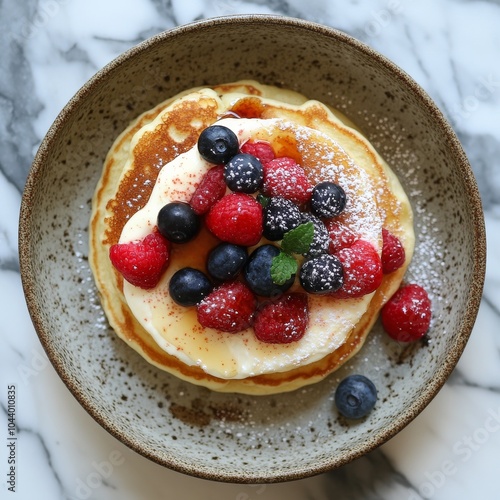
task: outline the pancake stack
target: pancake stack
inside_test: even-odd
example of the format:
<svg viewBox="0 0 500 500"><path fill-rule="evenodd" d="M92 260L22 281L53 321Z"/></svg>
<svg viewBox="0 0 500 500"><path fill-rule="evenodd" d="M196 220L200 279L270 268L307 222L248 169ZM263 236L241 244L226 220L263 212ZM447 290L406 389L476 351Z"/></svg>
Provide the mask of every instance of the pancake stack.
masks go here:
<svg viewBox="0 0 500 500"><path fill-rule="evenodd" d="M108 320L117 335L155 366L187 381L218 391L261 395L290 391L323 379L357 353L362 346L382 306L399 287L412 256L414 244L412 212L408 199L395 175L357 128L337 111L294 92L249 81L243 81L210 87L191 89L168 100L138 117L118 137L106 157L102 175L95 192L90 227L90 263ZM150 231L159 207L170 201L187 201L208 168L199 160L196 148L198 137L203 130L216 122L234 129L240 137L271 142L277 156L295 156L314 185L322 180L343 181L351 204L341 216L343 223L352 228L381 253L383 227L399 238L405 249L406 260L403 266L384 277L381 286L373 293L359 298L341 299L324 296L310 296L310 327L302 339L292 344L266 344L255 339L251 331L229 334L202 327L196 321L196 309L180 307L169 298L168 279L179 268L187 265L204 270L207 252L219 241L205 229L193 242L172 249L171 264L155 290L142 290L124 281L109 261L109 249L113 244L141 238ZM297 282L291 290L299 291L300 286ZM172 186L182 184L182 189L174 190Z"/></svg>

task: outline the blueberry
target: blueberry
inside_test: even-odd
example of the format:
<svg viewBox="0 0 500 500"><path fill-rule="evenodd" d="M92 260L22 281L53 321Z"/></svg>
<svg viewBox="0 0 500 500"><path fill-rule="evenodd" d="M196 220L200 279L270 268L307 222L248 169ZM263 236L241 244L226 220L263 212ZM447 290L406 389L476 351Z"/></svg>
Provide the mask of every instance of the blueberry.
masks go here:
<svg viewBox="0 0 500 500"><path fill-rule="evenodd" d="M309 222L313 222L314 228L314 233L313 240L306 255L306 256L310 257L319 255L327 252L329 248L330 241L330 237L329 232L324 223L317 217L310 213L306 212L301 215L302 219L301 222L304 223Z"/></svg>
<svg viewBox="0 0 500 500"><path fill-rule="evenodd" d="M240 246L229 243L221 243L210 251L207 260L207 272L215 279L221 281L226 281L236 277L246 263L248 255L245 247Z"/></svg>
<svg viewBox="0 0 500 500"><path fill-rule="evenodd" d="M316 185L313 189L310 203L312 212L319 217L329 218L338 216L344 210L346 203L346 195L342 187L332 182L324 181Z"/></svg>
<svg viewBox="0 0 500 500"><path fill-rule="evenodd" d="M203 159L211 163L218 164L226 164L239 150L239 142L235 133L228 128L220 125L213 125L203 130L200 135L198 141L198 150Z"/></svg>
<svg viewBox="0 0 500 500"><path fill-rule="evenodd" d="M271 275L271 266L273 258L280 253L280 249L273 245L267 244L256 248L251 254L243 270L244 277L249 287L255 294L266 297L274 297L281 294L291 287L294 282L295 275L282 285L278 285L273 282Z"/></svg>
<svg viewBox="0 0 500 500"><path fill-rule="evenodd" d="M264 172L262 164L255 156L244 153L239 153L232 157L226 164L224 168L224 177L226 184L232 191L245 193L249 194L254 193L261 187L263 180Z"/></svg>
<svg viewBox="0 0 500 500"><path fill-rule="evenodd" d="M213 287L207 276L202 271L189 267L178 270L171 278L169 284L169 291L170 295L175 302L182 306L192 306L197 304L212 291Z"/></svg>
<svg viewBox="0 0 500 500"><path fill-rule="evenodd" d="M263 236L272 241L281 240L285 233L298 226L301 222L301 213L296 205L289 200L281 197L272 197L263 209Z"/></svg>
<svg viewBox="0 0 500 500"><path fill-rule="evenodd" d="M335 395L335 403L339 412L348 419L359 419L365 417L373 408L377 400L377 391L374 384L366 376L355 374L347 377L341 381L336 390Z"/></svg>
<svg viewBox="0 0 500 500"><path fill-rule="evenodd" d="M343 285L343 267L340 261L335 255L323 254L305 261L302 265L299 276L301 285L307 292L317 294L323 294L336 291Z"/></svg>
<svg viewBox="0 0 500 500"><path fill-rule="evenodd" d="M172 202L163 206L160 210L157 217L157 224L159 232L170 241L176 243L186 243L196 236L201 226L200 218L194 211L189 204L182 202Z"/></svg>

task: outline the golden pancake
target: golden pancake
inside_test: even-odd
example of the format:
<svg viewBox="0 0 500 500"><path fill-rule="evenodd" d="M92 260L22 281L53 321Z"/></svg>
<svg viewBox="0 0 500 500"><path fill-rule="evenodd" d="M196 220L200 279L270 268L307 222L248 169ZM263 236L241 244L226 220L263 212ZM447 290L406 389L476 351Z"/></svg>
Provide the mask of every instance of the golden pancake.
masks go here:
<svg viewBox="0 0 500 500"><path fill-rule="evenodd" d="M106 159L101 179L95 193L90 230L90 262L108 320L117 334L151 363L185 380L220 391L265 394L289 391L320 380L336 369L361 348L381 307L399 286L412 255L414 240L411 207L396 177L364 137L342 116L316 101L309 101L299 94L251 82L238 82L209 88L190 90L172 98L140 116L117 138ZM183 181L183 195L188 198L204 173L195 167L193 172L187 172L181 160L190 156L203 129L221 119L229 126L237 127L251 121L252 137L272 142L277 156L296 156L314 184L322 180L335 180L342 175L354 181L350 187L354 206L341 216L345 224L353 228L380 251L382 225L402 240L406 253L406 262L400 269L384 277L382 284L376 292L358 299L339 300L335 298L310 296L312 329L318 330L293 345L267 345L251 339L251 332L234 335L218 332L200 332L201 325L195 326L196 314L194 310L167 303L168 310L182 320L155 328L142 319L142 307L156 298L168 302L167 281L175 270L189 264L180 257L185 256L191 266L204 269L207 249L216 244L216 239L206 231L170 259L172 263L155 291L143 291L125 282L112 266L108 256L110 246L124 238L129 241L141 237L141 231L151 229L157 208L172 198L154 194L155 186ZM351 312L356 322L344 322L341 329L331 318L348 317ZM331 152L335 153L337 168L325 167L325 159ZM209 344L205 358L195 353L200 347L200 338ZM250 368L239 357L255 359ZM216 365L214 359L224 359L224 369ZM228 369L231 352L236 363ZM326 331L325 340L320 342L320 330ZM185 339L179 344L175 344L174 337ZM180 197L179 189L173 196Z"/></svg>

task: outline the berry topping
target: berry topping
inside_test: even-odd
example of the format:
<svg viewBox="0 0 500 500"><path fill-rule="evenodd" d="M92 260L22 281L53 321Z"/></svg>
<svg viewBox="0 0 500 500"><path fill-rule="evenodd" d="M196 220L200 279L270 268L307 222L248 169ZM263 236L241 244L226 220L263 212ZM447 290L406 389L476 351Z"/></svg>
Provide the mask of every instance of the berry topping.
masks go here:
<svg viewBox="0 0 500 500"><path fill-rule="evenodd" d="M377 400L377 391L373 382L363 375L355 374L342 379L335 392L335 403L338 410L344 417L351 419L359 419L365 417L373 408Z"/></svg>
<svg viewBox="0 0 500 500"><path fill-rule="evenodd" d="M336 291L343 285L343 267L339 260L335 255L323 254L322 255L312 258L303 263L299 276L301 285L307 292L317 294L322 294Z"/></svg>
<svg viewBox="0 0 500 500"><path fill-rule="evenodd" d="M209 279L202 271L188 267L178 270L171 278L169 284L169 293L173 300L178 304L185 307L196 305L206 296L211 292L213 287Z"/></svg>
<svg viewBox="0 0 500 500"><path fill-rule="evenodd" d="M265 303L258 311L255 317L254 324L254 329L256 337L263 342L284 344L294 342L300 340L303 336L307 328L309 320L308 298L306 294L298 293L293 293L284 295L275 301Z"/></svg>
<svg viewBox="0 0 500 500"><path fill-rule="evenodd" d="M224 167L224 177L226 185L233 191L247 193L255 193L261 186L263 179L263 167L261 163L255 156L245 153L241 153L232 157Z"/></svg>
<svg viewBox="0 0 500 500"><path fill-rule="evenodd" d="M262 234L262 221L263 217L261 204L248 194L240 193L232 193L226 195L217 202L208 213L206 219L206 224L209 230L222 241L244 246L251 246L257 244L261 238Z"/></svg>
<svg viewBox="0 0 500 500"><path fill-rule="evenodd" d="M395 340L402 342L409 342L417 340L424 336L427 332L429 328L431 319L431 302L426 291L420 286L416 284L408 284L400 288L383 307L381 313L382 324L389 336Z"/></svg>
<svg viewBox="0 0 500 500"><path fill-rule="evenodd" d="M305 255L310 256L316 256L328 252L330 240L329 234L327 229L324 223L318 217L306 212L302 214L302 223L312 222L314 227L314 234L313 239L311 243L307 252L304 252Z"/></svg>
<svg viewBox="0 0 500 500"><path fill-rule="evenodd" d="M150 289L155 287L160 280L163 273L168 266L169 258L170 243L157 231L147 235L143 240L126 243L121 243L115 244L110 247L109 254L110 260L113 265L122 275L124 279L133 285L145 289Z"/></svg>
<svg viewBox="0 0 500 500"><path fill-rule="evenodd" d="M281 243L281 248L285 253L306 254L309 250L314 239L315 228L312 221L301 222L300 225L286 233L285 234Z"/></svg>
<svg viewBox="0 0 500 500"><path fill-rule="evenodd" d="M199 323L203 326L209 328L213 328L225 332L234 333L250 328L256 305L256 300L254 296L247 286L240 282L226 282L206 296L197 307L197 314Z"/></svg>
<svg viewBox="0 0 500 500"><path fill-rule="evenodd" d="M339 298L353 298L360 297L373 292L379 287L383 279L382 266L381 260L375 248L369 242L362 240L358 240L350 247L342 249L336 254L342 264L344 272L344 282L342 287L337 291L332 293Z"/></svg>
<svg viewBox="0 0 500 500"><path fill-rule="evenodd" d="M313 188L311 198L311 209L313 213L319 217L329 218L338 216L344 210L346 203L346 195L342 187L332 182L325 181L319 183Z"/></svg>
<svg viewBox="0 0 500 500"><path fill-rule="evenodd" d="M400 268L405 263L405 250L400 240L394 235L384 228L382 229L383 243L382 254L381 254L383 273L388 274Z"/></svg>
<svg viewBox="0 0 500 500"><path fill-rule="evenodd" d="M338 220L333 219L326 222L326 227L329 233L329 252L333 254L344 248L350 247L358 238L356 234L347 226L343 224Z"/></svg>
<svg viewBox="0 0 500 500"><path fill-rule="evenodd" d="M275 157L274 152L270 144L266 142L258 141L248 141L241 146L240 151L243 153L251 154L252 155L259 159L262 164L264 164L274 159Z"/></svg>
<svg viewBox="0 0 500 500"><path fill-rule="evenodd" d="M276 284L273 280L271 274L271 268L274 257L280 254L280 249L274 245L268 244L259 247L254 250L250 256L243 270L244 277L251 290L258 295L266 297L274 297L280 295L292 286L296 274L292 274L283 284Z"/></svg>
<svg viewBox="0 0 500 500"><path fill-rule="evenodd" d="M228 243L221 243L210 251L207 261L207 272L215 279L221 281L227 281L235 278L242 269L247 260L247 251L244 247Z"/></svg>
<svg viewBox="0 0 500 500"><path fill-rule="evenodd" d="M176 243L186 243L196 236L199 231L201 225L199 216L195 212L189 204L182 202L172 202L163 206L158 213L157 220L158 229L161 234L170 241Z"/></svg>
<svg viewBox="0 0 500 500"><path fill-rule="evenodd" d="M294 256L281 250L278 255L272 259L270 272L272 281L277 285L285 285L289 280L294 279L298 269L298 263Z"/></svg>
<svg viewBox="0 0 500 500"><path fill-rule="evenodd" d="M198 150L203 159L211 163L218 164L226 164L232 157L238 153L239 149L239 142L235 133L228 128L220 125L213 125L203 130L200 135L198 141Z"/></svg>
<svg viewBox="0 0 500 500"><path fill-rule="evenodd" d="M189 203L196 214L201 215L207 213L216 202L223 197L226 191L226 185L224 179L224 165L217 165L210 169L203 178L193 194Z"/></svg>
<svg viewBox="0 0 500 500"><path fill-rule="evenodd" d="M291 201L281 197L275 197L270 199L264 208L263 213L263 233L266 238L272 241L282 240L285 233L298 226L301 222L301 214L297 206Z"/></svg>
<svg viewBox="0 0 500 500"><path fill-rule="evenodd" d="M264 166L264 181L262 190L265 195L270 196L281 196L290 200L299 205L306 203L311 198L312 187L303 168L295 162L292 158L284 157L280 157L267 162Z"/></svg>
<svg viewBox="0 0 500 500"><path fill-rule="evenodd" d="M296 259L292 254L307 254L314 238L314 224L311 222L305 222L287 232L284 236L281 242L281 252L273 259L271 267L271 276L274 283L278 285L284 285L288 280L293 278L297 272L298 268L298 263Z"/></svg>

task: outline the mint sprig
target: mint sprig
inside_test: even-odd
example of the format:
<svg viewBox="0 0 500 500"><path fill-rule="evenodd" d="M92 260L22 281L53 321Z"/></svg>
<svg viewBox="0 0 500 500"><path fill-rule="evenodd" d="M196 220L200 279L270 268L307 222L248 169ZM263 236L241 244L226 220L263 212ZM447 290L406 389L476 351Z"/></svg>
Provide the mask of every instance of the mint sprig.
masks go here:
<svg viewBox="0 0 500 500"><path fill-rule="evenodd" d="M270 198L265 196L261 194L258 194L256 198L256 199L261 205L264 209L267 206L270 200Z"/></svg>
<svg viewBox="0 0 500 500"><path fill-rule="evenodd" d="M314 225L311 221L304 223L289 231L285 234L281 243L281 249L285 252L289 254L293 253L298 254L303 254L307 253L313 241L314 235Z"/></svg>
<svg viewBox="0 0 500 500"><path fill-rule="evenodd" d="M279 254L273 258L271 266L271 277L274 283L279 286L284 284L298 271L298 264L296 258L291 254L303 254L307 253L314 239L314 226L312 222L306 222L289 231L285 234L281 243L281 250Z"/></svg>
<svg viewBox="0 0 500 500"><path fill-rule="evenodd" d="M296 273L298 268L298 264L296 260L293 256L281 251L278 255L273 258L271 265L271 275L272 279L275 284L280 286L284 284Z"/></svg>

